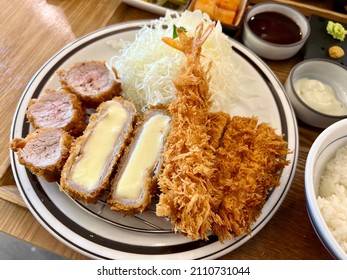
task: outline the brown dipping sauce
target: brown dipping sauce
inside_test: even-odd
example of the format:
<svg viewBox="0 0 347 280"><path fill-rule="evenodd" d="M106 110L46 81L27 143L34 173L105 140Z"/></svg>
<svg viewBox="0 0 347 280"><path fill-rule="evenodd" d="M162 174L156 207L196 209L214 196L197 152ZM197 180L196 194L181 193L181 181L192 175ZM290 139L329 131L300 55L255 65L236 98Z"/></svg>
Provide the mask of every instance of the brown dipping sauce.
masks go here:
<svg viewBox="0 0 347 280"><path fill-rule="evenodd" d="M253 16L249 19L248 24L253 33L262 39L272 43L281 44L291 44L300 41L302 37L302 33L300 28L293 20L286 16L280 13L274 12L263 12Z"/></svg>

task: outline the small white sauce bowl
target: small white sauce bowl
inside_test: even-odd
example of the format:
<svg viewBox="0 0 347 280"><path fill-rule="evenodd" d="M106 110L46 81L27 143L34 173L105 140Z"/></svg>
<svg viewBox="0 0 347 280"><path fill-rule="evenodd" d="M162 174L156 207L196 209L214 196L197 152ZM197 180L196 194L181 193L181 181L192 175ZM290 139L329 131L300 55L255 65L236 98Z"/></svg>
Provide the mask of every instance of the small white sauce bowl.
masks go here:
<svg viewBox="0 0 347 280"><path fill-rule="evenodd" d="M250 8L246 14L244 19L242 36L243 44L250 49L258 55L263 58L273 60L282 60L287 59L293 56L303 47L307 40L310 34L310 26L309 22L305 16L300 12L294 8L284 4L270 2L266 2L257 4ZM297 24L301 30L302 34L301 40L295 43L289 44L278 44L272 43L262 39L253 32L250 28L248 22L254 15L265 12L276 12L286 16L293 20Z"/></svg>
<svg viewBox="0 0 347 280"><path fill-rule="evenodd" d="M336 94L338 100L344 104L347 109L347 68L333 61L318 58L316 59L310 59L302 61L293 67L289 74L284 86L287 94L292 104L296 114L296 117L309 125L320 128L325 128L334 123L347 117L347 115L331 115L320 112L307 105L299 96L294 87L296 81L302 78L316 79L332 87Z"/></svg>
<svg viewBox="0 0 347 280"><path fill-rule="evenodd" d="M335 156L337 150L343 146L347 145L347 119L344 119L337 122L325 129L316 139L310 149L306 160L305 173L305 191L306 205L309 218L316 233L322 243L334 258L339 259L347 259L347 255L343 250L336 240L328 227L320 210L317 201L319 190L320 178L328 162L332 158Z"/></svg>

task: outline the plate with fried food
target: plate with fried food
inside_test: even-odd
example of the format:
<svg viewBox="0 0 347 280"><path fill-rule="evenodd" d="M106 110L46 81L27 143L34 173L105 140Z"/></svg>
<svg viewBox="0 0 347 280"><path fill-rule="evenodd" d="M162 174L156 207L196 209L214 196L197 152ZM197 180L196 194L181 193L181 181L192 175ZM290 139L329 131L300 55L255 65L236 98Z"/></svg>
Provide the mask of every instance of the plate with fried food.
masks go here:
<svg viewBox="0 0 347 280"><path fill-rule="evenodd" d="M11 132L11 163L16 183L25 202L34 216L51 234L71 248L93 259L216 259L236 249L256 235L270 220L279 208L289 189L295 172L298 154L298 131L294 112L281 84L269 67L259 58L241 44L223 33L221 25L199 11L186 11L182 13L170 12L158 19L126 22L95 31L71 43L58 52L41 67L28 84L20 100L14 116Z"/></svg>

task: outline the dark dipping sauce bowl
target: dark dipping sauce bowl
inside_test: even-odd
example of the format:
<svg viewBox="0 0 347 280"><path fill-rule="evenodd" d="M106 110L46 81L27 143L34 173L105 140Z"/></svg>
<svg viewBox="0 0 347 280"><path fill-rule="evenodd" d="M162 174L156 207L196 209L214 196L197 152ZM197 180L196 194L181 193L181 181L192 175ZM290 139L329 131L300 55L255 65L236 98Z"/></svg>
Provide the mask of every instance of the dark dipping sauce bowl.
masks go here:
<svg viewBox="0 0 347 280"><path fill-rule="evenodd" d="M251 50L261 57L266 59L277 60L282 60L287 59L295 55L305 44L310 34L310 24L306 17L300 12L294 8L288 5L272 2L264 2L254 6L248 10L244 20L244 26L242 36L243 43Z"/></svg>

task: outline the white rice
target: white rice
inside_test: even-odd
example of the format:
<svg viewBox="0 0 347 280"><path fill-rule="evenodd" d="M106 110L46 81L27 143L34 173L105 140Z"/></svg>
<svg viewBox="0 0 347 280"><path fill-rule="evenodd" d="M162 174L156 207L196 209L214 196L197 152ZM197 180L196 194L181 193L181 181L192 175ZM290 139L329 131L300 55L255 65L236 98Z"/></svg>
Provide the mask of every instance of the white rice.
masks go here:
<svg viewBox="0 0 347 280"><path fill-rule="evenodd" d="M320 179L319 196L317 202L326 223L335 238L347 255L347 146L344 146L337 151L334 158L329 161Z"/></svg>

